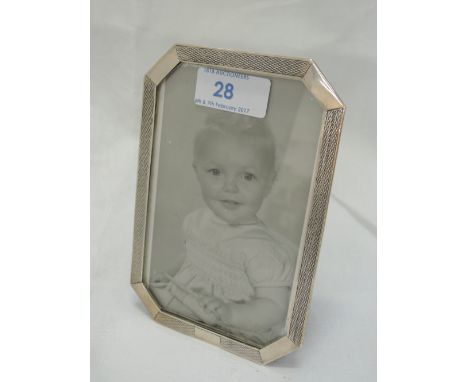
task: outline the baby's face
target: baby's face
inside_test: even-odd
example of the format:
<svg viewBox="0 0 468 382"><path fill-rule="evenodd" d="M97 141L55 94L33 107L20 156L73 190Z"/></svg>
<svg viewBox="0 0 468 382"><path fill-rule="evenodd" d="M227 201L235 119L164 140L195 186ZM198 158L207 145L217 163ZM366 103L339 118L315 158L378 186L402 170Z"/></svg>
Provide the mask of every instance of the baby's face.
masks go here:
<svg viewBox="0 0 468 382"><path fill-rule="evenodd" d="M265 148L258 143L250 142L246 139L232 138L215 134L207 139L199 150L195 153L194 166L201 188L203 198L208 207L220 218L231 225L254 223L257 219L256 215L261 206L264 199L270 190L274 176L273 163Z"/></svg>

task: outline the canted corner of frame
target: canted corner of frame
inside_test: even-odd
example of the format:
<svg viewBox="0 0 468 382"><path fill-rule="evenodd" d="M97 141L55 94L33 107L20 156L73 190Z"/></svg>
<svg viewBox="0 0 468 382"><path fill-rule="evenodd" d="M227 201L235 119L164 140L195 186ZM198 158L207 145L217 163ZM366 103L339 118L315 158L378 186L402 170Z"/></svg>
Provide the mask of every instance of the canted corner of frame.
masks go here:
<svg viewBox="0 0 468 382"><path fill-rule="evenodd" d="M272 343L260 349L260 353L262 360L262 364L267 364L272 362L296 350L299 346L294 343L291 339L286 336L280 338Z"/></svg>
<svg viewBox="0 0 468 382"><path fill-rule="evenodd" d="M131 285L143 303L150 313L152 317L156 317L161 311L160 307L158 305L148 290L146 286L142 283L135 283Z"/></svg>
<svg viewBox="0 0 468 382"><path fill-rule="evenodd" d="M180 62L179 58L177 54L177 45L173 45L156 63L146 74L149 79L157 85L177 66Z"/></svg>
<svg viewBox="0 0 468 382"><path fill-rule="evenodd" d="M302 81L306 88L322 106L326 110L341 109L345 109L345 105L327 80L314 61L310 59L311 66L302 79Z"/></svg>

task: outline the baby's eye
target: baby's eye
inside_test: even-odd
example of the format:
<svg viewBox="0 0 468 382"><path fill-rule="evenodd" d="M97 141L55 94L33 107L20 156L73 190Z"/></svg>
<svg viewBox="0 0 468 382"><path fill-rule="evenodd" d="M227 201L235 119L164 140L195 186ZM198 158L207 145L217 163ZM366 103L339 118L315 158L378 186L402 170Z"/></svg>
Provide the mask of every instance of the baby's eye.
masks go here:
<svg viewBox="0 0 468 382"><path fill-rule="evenodd" d="M255 175L251 173L245 173L243 177L244 179L244 180L248 181L252 181L256 179Z"/></svg>
<svg viewBox="0 0 468 382"><path fill-rule="evenodd" d="M210 168L207 172L211 174L211 175L218 176L219 176L221 172L220 171L219 169L215 168L211 169Z"/></svg>

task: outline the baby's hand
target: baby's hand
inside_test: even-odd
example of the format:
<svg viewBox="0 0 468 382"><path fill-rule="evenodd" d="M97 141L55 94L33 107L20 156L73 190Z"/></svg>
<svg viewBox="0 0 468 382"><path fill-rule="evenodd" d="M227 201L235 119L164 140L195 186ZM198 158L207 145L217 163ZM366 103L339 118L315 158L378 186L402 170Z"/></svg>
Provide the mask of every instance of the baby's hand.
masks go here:
<svg viewBox="0 0 468 382"><path fill-rule="evenodd" d="M210 325L216 324L218 322L218 318L216 314L209 310L205 309L203 299L204 301L205 297L201 295L197 295L194 291L189 293L183 289L178 285L173 283L170 290L173 296L179 300L184 306L188 308L202 321Z"/></svg>
<svg viewBox="0 0 468 382"><path fill-rule="evenodd" d="M217 323L223 323L225 324L230 322L231 317L232 313L232 306L217 298L213 297L203 297L201 301L203 307L206 311L211 313L215 315L217 319Z"/></svg>

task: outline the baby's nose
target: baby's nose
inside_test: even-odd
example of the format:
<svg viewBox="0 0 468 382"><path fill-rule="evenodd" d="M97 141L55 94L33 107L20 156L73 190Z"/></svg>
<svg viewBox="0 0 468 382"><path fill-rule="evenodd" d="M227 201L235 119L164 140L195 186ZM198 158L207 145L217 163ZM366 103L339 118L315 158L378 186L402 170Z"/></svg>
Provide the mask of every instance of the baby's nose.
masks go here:
<svg viewBox="0 0 468 382"><path fill-rule="evenodd" d="M238 190L237 182L235 178L236 177L228 177L225 179L224 186L224 190L228 192L237 192Z"/></svg>

